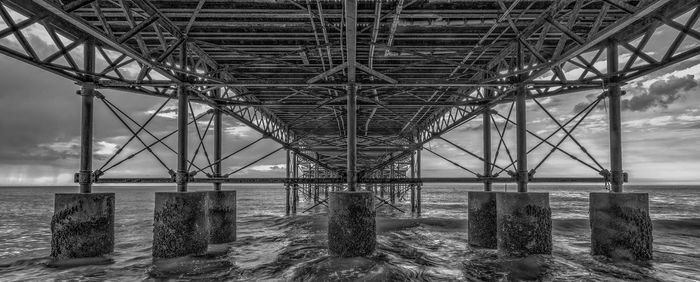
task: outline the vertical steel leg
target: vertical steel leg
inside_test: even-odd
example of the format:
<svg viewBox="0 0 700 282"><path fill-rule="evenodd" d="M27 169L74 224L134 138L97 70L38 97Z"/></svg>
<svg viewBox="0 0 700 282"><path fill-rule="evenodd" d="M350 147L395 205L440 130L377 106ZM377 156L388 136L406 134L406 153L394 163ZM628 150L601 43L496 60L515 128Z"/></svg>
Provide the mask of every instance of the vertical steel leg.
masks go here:
<svg viewBox="0 0 700 282"><path fill-rule="evenodd" d="M288 182L285 186L286 197L285 200L285 214L288 215L290 214L291 210L290 184ZM291 160L290 159L290 150L286 150L286 179L289 180L290 178L291 167L290 164Z"/></svg>
<svg viewBox="0 0 700 282"><path fill-rule="evenodd" d="M91 193L92 183L92 154L93 132L94 87L94 83L87 82L83 84L80 92L82 97L81 124L81 136L80 165L80 170L78 174L78 180L81 193ZM87 73L94 73L95 67L95 54L94 41L88 40L85 46L84 54L84 58L85 69ZM92 82L92 77L88 79Z"/></svg>
<svg viewBox="0 0 700 282"><path fill-rule="evenodd" d="M393 204L395 203L396 191L395 192L396 186L394 183L390 183L389 186L390 192L390 203ZM391 167L389 179L393 179L395 178L395 164L392 164Z"/></svg>
<svg viewBox="0 0 700 282"><path fill-rule="evenodd" d="M422 188L420 183L417 187L416 194L416 208L417 216L421 216L421 190ZM417 150L416 163L416 175L418 179L421 179L421 150Z"/></svg>
<svg viewBox="0 0 700 282"><path fill-rule="evenodd" d="M214 177L221 177L222 169L222 165L220 161L222 154L223 125L222 122L222 113L220 109L216 108L214 110L214 158L216 163L214 165ZM220 191L223 183L217 182L213 184L215 191Z"/></svg>
<svg viewBox="0 0 700 282"><path fill-rule="evenodd" d="M177 146L178 148L176 180L178 192L186 192L187 190L188 175L187 166L188 132L187 128L188 122L189 98L184 85L179 85L177 89L178 101L178 113L177 117L178 131L178 142ZM181 69L186 69L187 61L187 44L186 42L181 45L179 61ZM182 79L187 79L183 74Z"/></svg>
<svg viewBox="0 0 700 282"><path fill-rule="evenodd" d="M621 107L620 102L621 89L618 83L618 78L615 74L618 69L618 58L617 45L615 41L610 40L608 44L608 64L609 82L610 84L608 88L609 100L610 107L609 112L610 147L611 167L611 187L613 192L623 192L623 187L622 151Z"/></svg>
<svg viewBox="0 0 700 282"><path fill-rule="evenodd" d="M527 187L529 178L528 174L527 155L527 129L526 125L527 121L526 110L526 104L525 102L527 94L525 85L521 83L523 78L521 75L518 83L516 97L516 130L517 148L518 188L518 192L527 192ZM522 70L523 64L523 49L522 44L518 44L518 68Z"/></svg>
<svg viewBox="0 0 700 282"><path fill-rule="evenodd" d="M411 192L410 190L411 195L410 196L411 208L411 212L414 213L416 209L415 204L415 184L411 184L410 186ZM415 152L412 152L411 155L410 176L412 180L415 179Z"/></svg>
<svg viewBox="0 0 700 282"><path fill-rule="evenodd" d="M299 198L298 191L298 184L293 184L293 194L292 209L292 213L296 215ZM298 164L297 155L296 153L292 153L292 176L295 180L298 176Z"/></svg>
<svg viewBox="0 0 700 282"><path fill-rule="evenodd" d="M491 118L490 107L482 114L483 124L483 157L484 161L483 164L484 166L483 170L484 172L483 176L489 178L487 177L491 177L491 165L492 167L491 158ZM484 191L492 191L492 182L487 179L484 183ZM492 96L492 91L484 88L484 94L487 98Z"/></svg>
<svg viewBox="0 0 700 282"><path fill-rule="evenodd" d="M356 110L356 88L354 84L350 84L348 89L347 110L347 159L347 178L349 191L356 191L357 180L356 161L356 127L357 123Z"/></svg>

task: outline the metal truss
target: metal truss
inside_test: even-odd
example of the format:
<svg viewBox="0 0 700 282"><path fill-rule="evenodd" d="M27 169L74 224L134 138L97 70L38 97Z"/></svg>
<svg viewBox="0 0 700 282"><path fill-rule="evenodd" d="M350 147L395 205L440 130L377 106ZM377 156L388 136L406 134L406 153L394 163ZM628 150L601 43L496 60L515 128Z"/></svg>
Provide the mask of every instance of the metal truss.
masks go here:
<svg viewBox="0 0 700 282"><path fill-rule="evenodd" d="M236 7L221 1L71 0L0 0L0 15L4 23L0 31L0 53L82 84L84 96L96 96L132 135L122 147L137 142L144 148L125 157L121 148L90 176L92 182L128 182L140 179L108 178L104 173L140 154L150 154L170 177L141 178L144 182L176 181L178 171L150 148L158 145L177 155L179 150L163 142L178 131L159 136L150 123L169 101L188 97L188 123L198 136L195 152L186 156L187 182L236 182L230 177L281 150L293 151L301 177L287 176L289 185L324 181L346 181L347 159L356 155L358 183L379 183L385 179L413 185L428 178L398 178L387 171L401 171L406 177L418 151L427 151L463 169L474 178L459 178L457 182L496 182L521 180L524 164L517 164L538 147L550 151L526 171L529 180L568 181L561 179L534 176L541 165L556 151L593 170L594 177L567 180L605 182L618 178L619 169L603 167L576 138L574 131L603 99L620 99L611 89L673 64L700 54L700 46L691 43L700 39L698 28L699 3L691 0L581 0L451 1L444 3L417 1L351 2L356 18L348 15L342 2L310 1L236 2ZM220 148L207 148L205 138L221 123L218 114L229 116L281 144L257 160L229 172L220 171L220 163L261 140L224 153ZM491 124L500 141L482 157L443 137L446 132L480 117ZM164 98L164 103L144 121L136 120L94 89L109 89ZM557 95L572 95L585 91L600 91L601 95L575 116L562 122L539 101ZM545 136L527 130L518 113L525 100L531 100L556 126L555 131ZM429 147L429 142L445 142L486 166L482 172L471 169ZM659 30L672 30L676 35L663 54L651 54L647 48ZM531 136L535 143L524 151L507 144L509 124L522 131L515 137ZM203 104L210 110L196 115L189 103ZM625 53L627 59L610 66L611 56ZM348 148L347 136L356 136L356 154ZM563 143L571 141L580 152L564 151ZM493 110L500 105L512 105L507 113ZM40 36L47 48L32 40L33 36ZM352 111L357 127L347 125ZM680 23L677 16L692 10ZM84 182L85 174L79 174L75 180ZM348 106L356 99L357 110Z"/></svg>

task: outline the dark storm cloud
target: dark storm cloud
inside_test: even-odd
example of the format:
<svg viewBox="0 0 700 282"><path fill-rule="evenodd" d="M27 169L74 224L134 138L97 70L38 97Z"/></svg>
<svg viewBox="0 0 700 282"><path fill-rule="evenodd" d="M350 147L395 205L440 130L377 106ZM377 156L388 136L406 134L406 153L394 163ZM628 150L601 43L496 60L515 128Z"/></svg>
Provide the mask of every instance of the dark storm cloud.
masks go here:
<svg viewBox="0 0 700 282"><path fill-rule="evenodd" d="M632 95L630 99L623 100L621 105L623 110L635 111L642 112L654 108L666 108L681 97L681 93L696 88L698 84L693 75L688 75L684 77L675 77L673 76L666 80L660 80L655 82L646 90L641 83L626 89L628 93Z"/></svg>
<svg viewBox="0 0 700 282"><path fill-rule="evenodd" d="M585 109L593 102L598 98L600 94L596 93L594 94L589 94L585 97L587 101L586 102L582 102L575 105L572 111L573 114L577 114ZM596 107L597 110L603 109L606 105L603 103L599 103Z"/></svg>

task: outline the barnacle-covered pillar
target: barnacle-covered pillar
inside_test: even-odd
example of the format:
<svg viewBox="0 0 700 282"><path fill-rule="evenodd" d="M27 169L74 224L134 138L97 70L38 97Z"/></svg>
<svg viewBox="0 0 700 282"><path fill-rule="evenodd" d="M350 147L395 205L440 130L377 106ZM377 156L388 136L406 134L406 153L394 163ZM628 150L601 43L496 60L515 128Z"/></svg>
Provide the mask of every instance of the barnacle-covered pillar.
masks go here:
<svg viewBox="0 0 700 282"><path fill-rule="evenodd" d="M624 174L622 168L622 147L621 108L620 101L621 91L618 77L616 74L618 67L617 43L612 39L608 43L608 80L610 147L611 167L610 175L611 187L610 193L591 193L589 210L591 229L591 246L593 255L602 255L616 259L635 260L649 260L653 258L652 251L652 226L649 214L649 202L648 193L623 193Z"/></svg>
<svg viewBox="0 0 700 282"><path fill-rule="evenodd" d="M114 215L115 193L92 193L92 153L93 131L93 103L96 92L92 77L85 76L80 93L82 103L81 126L80 171L75 175L80 187L80 193L55 194L54 213L51 223L52 236L51 243L51 256L55 259L62 259L94 257L112 253L114 249ZM88 40L85 45L84 51L85 73L94 73L95 67L95 40Z"/></svg>

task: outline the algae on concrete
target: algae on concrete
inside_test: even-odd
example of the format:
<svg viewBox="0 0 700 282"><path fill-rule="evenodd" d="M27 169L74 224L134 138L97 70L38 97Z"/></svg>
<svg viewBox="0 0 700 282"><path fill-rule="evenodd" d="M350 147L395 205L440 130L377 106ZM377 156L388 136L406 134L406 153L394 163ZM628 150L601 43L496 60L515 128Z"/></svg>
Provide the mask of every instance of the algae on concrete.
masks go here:
<svg viewBox="0 0 700 282"><path fill-rule="evenodd" d="M51 243L51 257L58 259L80 258L95 257L111 253L114 249L114 203L115 197L114 193L77 193L73 194L55 194L55 208L51 223L52 238Z"/></svg>

